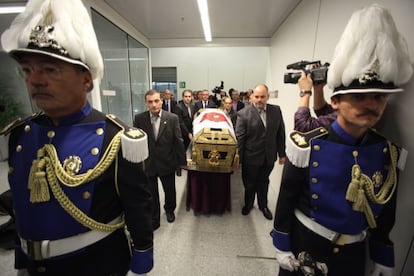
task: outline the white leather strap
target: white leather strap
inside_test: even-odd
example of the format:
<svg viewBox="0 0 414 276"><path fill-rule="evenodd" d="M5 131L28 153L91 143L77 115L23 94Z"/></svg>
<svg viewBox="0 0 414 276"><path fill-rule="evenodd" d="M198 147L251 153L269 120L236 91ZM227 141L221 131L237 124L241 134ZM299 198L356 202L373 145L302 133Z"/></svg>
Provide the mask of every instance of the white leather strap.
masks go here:
<svg viewBox="0 0 414 276"><path fill-rule="evenodd" d="M313 220L304 214L299 210L295 209L294 213L298 220L306 227L315 233L331 241L332 243L340 245L351 244L357 242L363 241L367 235L365 230L358 234L352 235L346 234L342 234L329 229Z"/></svg>
<svg viewBox="0 0 414 276"><path fill-rule="evenodd" d="M58 240L48 240L34 241L26 240L20 237L21 243L21 247L24 253L34 260L41 260L50 258L70 253L79 250L92 244L103 239L113 233L113 231L109 232L104 231L90 230L90 231ZM111 224L122 219L119 217L112 221L111 220Z"/></svg>

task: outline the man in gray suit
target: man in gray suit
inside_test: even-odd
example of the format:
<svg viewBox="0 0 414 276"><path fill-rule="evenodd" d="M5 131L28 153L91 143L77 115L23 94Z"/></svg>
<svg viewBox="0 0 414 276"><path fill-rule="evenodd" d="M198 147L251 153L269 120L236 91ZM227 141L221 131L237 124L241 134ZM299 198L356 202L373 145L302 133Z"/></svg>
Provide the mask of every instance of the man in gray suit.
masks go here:
<svg viewBox="0 0 414 276"><path fill-rule="evenodd" d="M176 205L175 172L181 166L186 164L185 152L180 128L178 115L162 110L162 100L159 92L150 89L145 95L145 100L148 111L143 112L135 116L133 125L140 128L146 132L148 136L149 157L145 165L145 172L148 178L153 198L153 229L156 230L160 225L160 207L158 185L158 177L160 178L163 188L165 196L165 203L164 208L166 213L167 221L170 223L174 222L175 218L174 212Z"/></svg>
<svg viewBox="0 0 414 276"><path fill-rule="evenodd" d="M237 113L236 134L242 168L242 178L245 190L245 204L242 210L242 215L248 215L253 206L256 193L259 207L266 219L272 220L272 214L267 205L268 201L267 198L269 182L269 176L274 166L275 162L279 155L279 164L284 164L286 155L285 150L285 130L284 123L280 107L276 105L267 104L269 96L267 85L259 84L255 88L251 97L252 104L248 105Z"/></svg>

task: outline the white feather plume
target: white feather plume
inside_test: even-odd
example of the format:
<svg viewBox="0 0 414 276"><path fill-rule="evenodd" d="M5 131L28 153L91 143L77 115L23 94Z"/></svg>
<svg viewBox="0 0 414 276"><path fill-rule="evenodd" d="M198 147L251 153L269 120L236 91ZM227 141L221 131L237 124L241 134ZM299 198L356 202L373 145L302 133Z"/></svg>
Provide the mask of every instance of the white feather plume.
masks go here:
<svg viewBox="0 0 414 276"><path fill-rule="evenodd" d="M89 14L81 0L29 0L23 13L19 14L14 20L11 25L2 35L1 40L3 48L7 51L24 48L28 45L31 32L38 24L51 24L55 28L54 33L55 39L61 46L67 50L71 58L80 60L88 66L94 78L100 80L103 74L103 62L97 40Z"/></svg>
<svg viewBox="0 0 414 276"><path fill-rule="evenodd" d="M410 61L407 44L404 38L398 31L394 21L389 11L376 4L374 4L355 12L351 17L335 49L333 58L328 73L328 86L332 89L341 85L348 86L353 80L357 79L369 70L375 67L381 81L385 83L392 82L396 85L401 85L409 81L413 72L412 65Z"/></svg>

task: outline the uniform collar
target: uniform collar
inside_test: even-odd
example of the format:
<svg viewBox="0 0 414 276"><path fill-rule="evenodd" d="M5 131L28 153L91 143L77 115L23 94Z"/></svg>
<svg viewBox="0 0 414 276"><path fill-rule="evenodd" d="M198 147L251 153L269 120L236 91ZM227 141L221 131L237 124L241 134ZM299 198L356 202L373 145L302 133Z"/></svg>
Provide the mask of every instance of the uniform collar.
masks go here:
<svg viewBox="0 0 414 276"><path fill-rule="evenodd" d="M362 138L358 139L357 139L351 135L346 132L339 124L337 120L332 123L332 128L336 134L348 144L351 145L358 145L363 144L368 140L369 134L369 130Z"/></svg>
<svg viewBox="0 0 414 276"><path fill-rule="evenodd" d="M59 126L66 125L71 125L77 123L83 119L88 115L89 115L92 110L92 108L88 101L85 106L83 108L76 112L70 115L60 118L58 124Z"/></svg>

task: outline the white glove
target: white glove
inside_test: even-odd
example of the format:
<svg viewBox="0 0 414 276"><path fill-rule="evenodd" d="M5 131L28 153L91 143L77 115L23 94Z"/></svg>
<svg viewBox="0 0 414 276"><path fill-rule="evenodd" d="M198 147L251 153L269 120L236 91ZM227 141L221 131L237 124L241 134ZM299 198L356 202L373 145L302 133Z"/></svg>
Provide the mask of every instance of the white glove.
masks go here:
<svg viewBox="0 0 414 276"><path fill-rule="evenodd" d="M135 273L130 270L129 270L126 276L144 276L148 275L146 273L142 274L139 274Z"/></svg>
<svg viewBox="0 0 414 276"><path fill-rule="evenodd" d="M288 270L292 272L298 269L296 268L293 264L293 262L296 260L295 257L291 251L281 251L276 248L276 258L279 264L279 266L286 270Z"/></svg>
<svg viewBox="0 0 414 276"><path fill-rule="evenodd" d="M373 271L371 275L374 276L392 276L393 274L393 268L382 265L378 263L374 263L374 266Z"/></svg>

